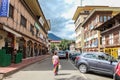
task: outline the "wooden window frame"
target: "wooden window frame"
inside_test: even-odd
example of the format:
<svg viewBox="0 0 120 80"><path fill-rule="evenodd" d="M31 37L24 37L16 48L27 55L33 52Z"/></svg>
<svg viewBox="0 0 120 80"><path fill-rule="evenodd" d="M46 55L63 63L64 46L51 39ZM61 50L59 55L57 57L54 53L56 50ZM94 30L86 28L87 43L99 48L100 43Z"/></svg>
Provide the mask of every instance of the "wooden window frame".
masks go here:
<svg viewBox="0 0 120 80"><path fill-rule="evenodd" d="M20 24L24 27L26 28L27 20L23 15L21 15L21 19Z"/></svg>
<svg viewBox="0 0 120 80"><path fill-rule="evenodd" d="M14 8L10 3L9 10L9 16L10 18L14 18Z"/></svg>

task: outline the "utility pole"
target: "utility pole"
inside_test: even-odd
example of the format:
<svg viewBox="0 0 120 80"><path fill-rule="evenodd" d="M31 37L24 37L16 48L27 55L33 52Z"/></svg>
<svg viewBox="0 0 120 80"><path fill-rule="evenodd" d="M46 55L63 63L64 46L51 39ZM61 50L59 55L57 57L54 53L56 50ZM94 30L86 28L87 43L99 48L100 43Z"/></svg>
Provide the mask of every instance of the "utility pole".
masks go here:
<svg viewBox="0 0 120 80"><path fill-rule="evenodd" d="M80 1L81 6L82 8L82 2L83 0Z"/></svg>

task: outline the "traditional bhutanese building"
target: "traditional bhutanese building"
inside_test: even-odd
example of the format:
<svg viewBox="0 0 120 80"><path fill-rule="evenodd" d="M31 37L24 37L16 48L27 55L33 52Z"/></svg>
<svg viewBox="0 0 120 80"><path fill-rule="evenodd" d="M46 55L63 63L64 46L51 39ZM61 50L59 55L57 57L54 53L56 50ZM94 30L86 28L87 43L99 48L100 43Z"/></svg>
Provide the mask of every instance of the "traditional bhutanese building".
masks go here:
<svg viewBox="0 0 120 80"><path fill-rule="evenodd" d="M102 47L104 51L104 52L108 53L113 56L113 57L118 58L120 59L120 13L118 14L112 18L101 25L96 28L95 29L95 30L99 30L101 34L102 40Z"/></svg>
<svg viewBox="0 0 120 80"><path fill-rule="evenodd" d="M11 0L7 3L8 0L1 0L0 13L0 45L0 49L7 48L5 47L9 48L9 54L13 55L13 50L16 49L17 51L21 51L23 55L23 58L36 56L38 55L45 54L47 50L48 42L48 35L47 37L48 32L50 29L50 25L49 21L47 21L43 13L39 3L38 0ZM9 7L8 12L3 12L8 9L6 8ZM2 13L7 13L7 15L5 16L6 15ZM8 7L5 7L6 6Z"/></svg>
<svg viewBox="0 0 120 80"><path fill-rule="evenodd" d="M94 28L98 28L97 27L105 22L120 12L120 8L118 7L106 7L102 8L97 8L93 10L92 11L83 22L81 25L84 29L84 34L83 32L84 36L84 51L103 51L102 46L101 48L102 43L102 39L100 33L100 31L94 30Z"/></svg>
<svg viewBox="0 0 120 80"><path fill-rule="evenodd" d="M84 45L84 33L83 35L84 31L84 28L80 25L82 24L85 19L86 21L87 16L91 13L91 11L97 8L102 8L102 9L106 7L109 7L107 6L84 6L80 7L77 7L76 12L74 14L73 18L75 26L76 40L75 41L76 47L75 45L76 49L81 49L79 50L83 51Z"/></svg>

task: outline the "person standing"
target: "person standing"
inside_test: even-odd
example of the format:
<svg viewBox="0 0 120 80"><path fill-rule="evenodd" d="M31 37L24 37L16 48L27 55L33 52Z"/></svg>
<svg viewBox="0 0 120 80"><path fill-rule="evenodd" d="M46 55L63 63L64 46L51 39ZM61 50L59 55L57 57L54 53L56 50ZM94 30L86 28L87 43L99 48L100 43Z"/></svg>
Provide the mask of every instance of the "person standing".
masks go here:
<svg viewBox="0 0 120 80"><path fill-rule="evenodd" d="M118 62L117 66L115 68L114 80L120 80L120 62Z"/></svg>
<svg viewBox="0 0 120 80"><path fill-rule="evenodd" d="M54 55L52 57L52 61L54 69L53 68L54 74L54 75L58 75L58 72L59 62L60 64L59 59L59 55L58 57L57 52L54 52Z"/></svg>

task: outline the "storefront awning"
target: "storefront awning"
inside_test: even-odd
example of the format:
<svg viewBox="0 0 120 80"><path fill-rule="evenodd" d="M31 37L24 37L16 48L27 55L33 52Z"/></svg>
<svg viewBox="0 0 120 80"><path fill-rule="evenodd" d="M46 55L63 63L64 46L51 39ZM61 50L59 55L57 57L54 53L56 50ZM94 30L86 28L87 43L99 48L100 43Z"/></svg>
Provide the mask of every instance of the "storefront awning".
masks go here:
<svg viewBox="0 0 120 80"><path fill-rule="evenodd" d="M5 26L3 26L3 29L13 34L17 37L21 37L23 36L18 33L9 28Z"/></svg>

